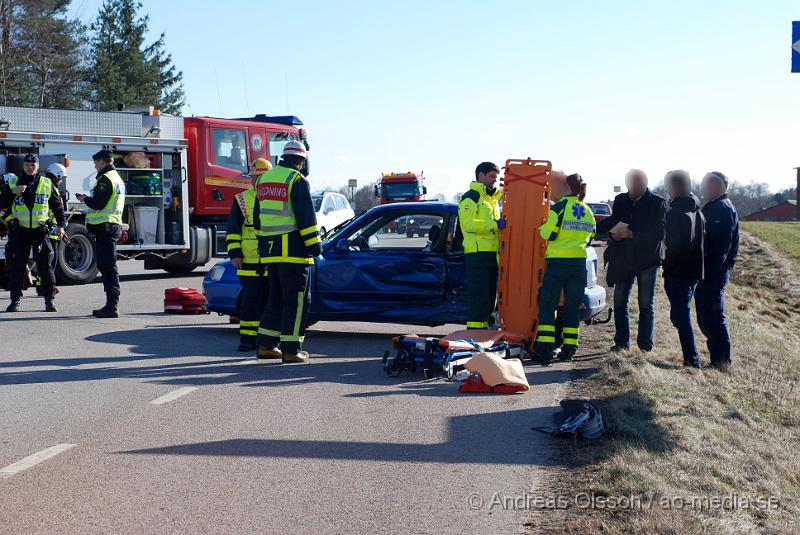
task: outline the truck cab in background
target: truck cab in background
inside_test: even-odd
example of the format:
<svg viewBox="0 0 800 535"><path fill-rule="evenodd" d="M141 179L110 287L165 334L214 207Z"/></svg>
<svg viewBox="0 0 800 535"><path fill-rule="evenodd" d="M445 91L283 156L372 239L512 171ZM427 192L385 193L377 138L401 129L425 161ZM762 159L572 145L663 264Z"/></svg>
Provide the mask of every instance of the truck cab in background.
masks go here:
<svg viewBox="0 0 800 535"><path fill-rule="evenodd" d="M186 118L161 114L153 108L115 112L24 108L0 106L0 173L19 172L23 155L29 152L39 154L43 172L46 163L59 162L67 166L68 175L61 187L69 217L66 240L62 240L57 252L57 276L59 284L82 283L93 281L98 272L93 240L85 226L86 206L77 201L75 193L90 194L96 175L91 155L101 149L112 150L115 165L126 185L126 200L123 214L124 230L117 248L119 259L144 259L146 269L163 269L169 272L186 273L208 262L212 256L226 256L226 223L235 194L250 187L249 169L255 159L266 158L276 164L286 141L307 139L301 121L293 116L269 117L265 115L238 119L203 117ZM0 238L0 262L4 261L5 238Z"/></svg>
<svg viewBox="0 0 800 535"><path fill-rule="evenodd" d="M388 204L396 202L412 202L424 200L424 197L427 193L427 188L423 185L424 178L422 173L418 174L411 172L405 173L383 173L379 181L374 188L375 195L379 200L379 205Z"/></svg>

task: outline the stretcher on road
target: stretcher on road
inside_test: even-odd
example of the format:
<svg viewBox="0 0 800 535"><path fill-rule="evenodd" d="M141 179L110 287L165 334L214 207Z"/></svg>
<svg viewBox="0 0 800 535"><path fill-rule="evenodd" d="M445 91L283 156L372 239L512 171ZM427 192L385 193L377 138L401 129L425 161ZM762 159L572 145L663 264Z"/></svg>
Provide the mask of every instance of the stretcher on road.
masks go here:
<svg viewBox="0 0 800 535"><path fill-rule="evenodd" d="M480 331L458 331L441 338L416 336L412 334L393 338L393 351L386 351L383 358L384 371L390 376L397 377L405 371L414 372L420 369L428 379L443 373L448 379L453 379L456 373L464 368L466 362L478 353L492 353L507 358L522 358L525 349L520 345L510 343L502 339L504 334L500 331L478 330Z"/></svg>

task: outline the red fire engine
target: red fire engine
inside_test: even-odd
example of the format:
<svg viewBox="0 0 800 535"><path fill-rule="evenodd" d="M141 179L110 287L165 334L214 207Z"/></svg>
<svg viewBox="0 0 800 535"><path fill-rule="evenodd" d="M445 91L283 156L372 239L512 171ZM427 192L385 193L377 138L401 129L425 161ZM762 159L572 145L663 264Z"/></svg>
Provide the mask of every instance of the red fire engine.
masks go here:
<svg viewBox="0 0 800 535"><path fill-rule="evenodd" d="M251 118L227 119L162 115L152 108L117 112L105 112L7 107L0 106L0 174L21 172L23 155L30 152L39 154L42 169L54 161L67 165L69 178L61 185L69 216L67 239L59 246L57 274L60 283L80 283L93 280L97 272L94 246L85 226L85 206L76 201L75 193L89 193L96 175L91 156L103 147L114 152L115 164L126 184L126 202L123 218L127 229L117 249L121 259L144 259L146 269L162 269L172 272L188 272L205 263L213 256L224 256L226 222L235 194L251 186L246 174L254 159L267 158L275 165L286 141L297 139L307 143L301 120L295 117L257 115ZM0 260L3 259L4 240L0 240Z"/></svg>

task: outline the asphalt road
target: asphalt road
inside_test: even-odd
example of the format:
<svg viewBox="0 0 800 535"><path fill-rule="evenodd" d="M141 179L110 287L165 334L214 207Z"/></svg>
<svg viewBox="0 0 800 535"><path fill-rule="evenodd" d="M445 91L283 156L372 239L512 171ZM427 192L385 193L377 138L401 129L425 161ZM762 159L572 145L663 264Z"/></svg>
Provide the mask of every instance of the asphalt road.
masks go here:
<svg viewBox="0 0 800 535"><path fill-rule="evenodd" d="M313 361L305 365L260 364L235 352L237 329L220 316L176 316L162 314L163 289L175 286L201 287L201 271L187 278L143 271L139 262L124 262L122 318L102 321L86 315L103 301L101 284L62 288L57 300L59 314L44 314L42 299L25 297L20 314L0 314L0 532L5 533L452 533L516 533L536 517L529 511L495 505L498 498L535 494L550 467L557 463L550 438L529 428L553 424L568 368L561 363L548 369L527 366L532 391L518 396L459 395L455 384L408 375L387 379L379 361L396 333L445 334L458 326L419 329L410 326L324 323L311 328L306 344ZM0 299L2 310L9 304L7 292ZM18 462L44 450L31 462Z"/></svg>

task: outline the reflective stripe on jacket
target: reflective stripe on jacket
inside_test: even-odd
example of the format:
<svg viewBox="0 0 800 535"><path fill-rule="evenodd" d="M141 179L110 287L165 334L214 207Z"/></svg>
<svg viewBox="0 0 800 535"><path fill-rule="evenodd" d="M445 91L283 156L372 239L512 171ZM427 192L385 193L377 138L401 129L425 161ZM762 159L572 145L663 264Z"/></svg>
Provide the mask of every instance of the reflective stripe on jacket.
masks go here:
<svg viewBox="0 0 800 535"><path fill-rule="evenodd" d="M259 252L262 263L293 263L310 265L314 263L314 257L319 254L321 241L308 183L304 176L293 168L284 167L280 162L275 168L261 175L256 185L256 193L259 216L255 222L256 231L259 241Z"/></svg>
<svg viewBox="0 0 800 535"><path fill-rule="evenodd" d="M237 249L241 250L241 255L245 264L259 264L258 242L256 233L253 223L255 213L256 199L256 193L254 188L246 191L238 193L235 197L234 209L238 209L241 214L241 219L235 218L237 222L241 220L241 224L233 228L229 228L226 239L227 243L227 248L229 255Z"/></svg>
<svg viewBox="0 0 800 535"><path fill-rule="evenodd" d="M256 190L259 202L259 208L260 228L258 232L258 236L273 236L288 233L298 229L297 223L290 198L292 187L296 181L303 177L298 171L285 167L277 166L271 170L261 175L256 185Z"/></svg>
<svg viewBox="0 0 800 535"><path fill-rule="evenodd" d="M32 209L29 209L25 201L24 194L15 196L12 204L11 211L12 219L16 219L22 227L29 228L34 228L46 225L50 217L49 201L53 189L51 180L40 175L36 178L36 188L34 196L34 203ZM11 190L15 189L18 184L18 177L14 176L8 180L8 185Z"/></svg>
<svg viewBox="0 0 800 535"><path fill-rule="evenodd" d="M462 231L464 251L466 254L480 252L499 252L499 231L497 225L500 215L499 201L502 196L502 190L495 188L490 194L484 184L476 181L470 184L470 190L463 195L458 207L459 223Z"/></svg>
<svg viewBox="0 0 800 535"><path fill-rule="evenodd" d="M102 209L97 210L89 208L86 217L86 223L94 225L108 223L122 225L122 216L125 199L125 185L118 172L114 169L110 169L102 175L98 175L92 187L92 191L96 187L100 178L104 176L108 179L111 184L112 190L108 201Z"/></svg>
<svg viewBox="0 0 800 535"><path fill-rule="evenodd" d="M545 258L586 258L586 248L596 231L596 224L591 209L574 195L567 195L550 208L547 222L542 225L539 230L541 237L549 241Z"/></svg>

